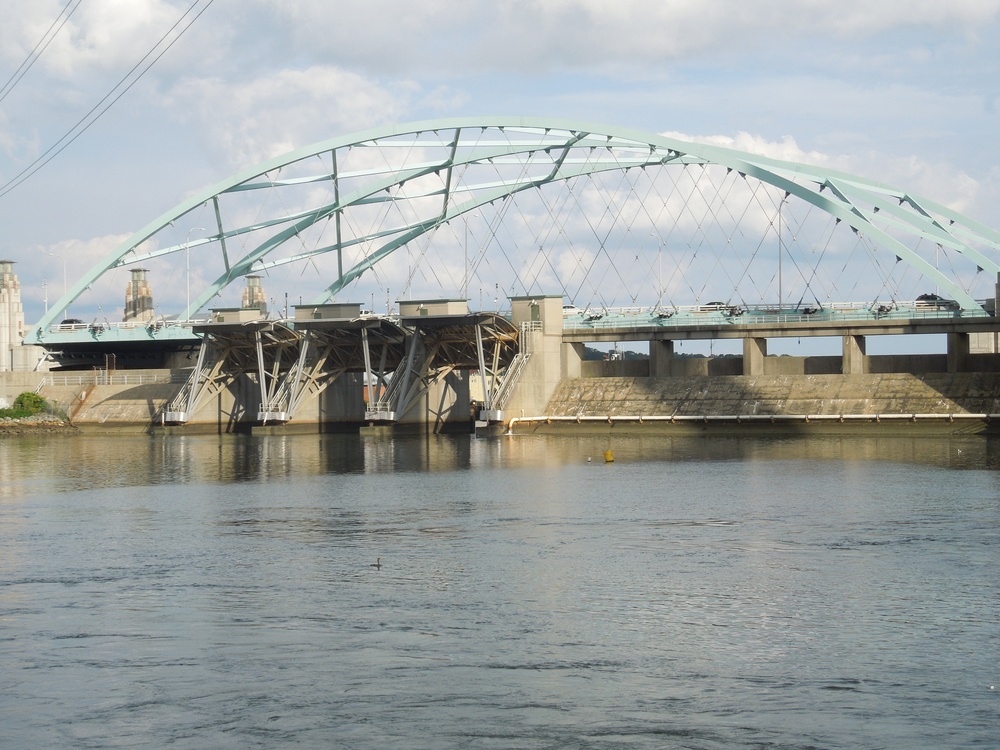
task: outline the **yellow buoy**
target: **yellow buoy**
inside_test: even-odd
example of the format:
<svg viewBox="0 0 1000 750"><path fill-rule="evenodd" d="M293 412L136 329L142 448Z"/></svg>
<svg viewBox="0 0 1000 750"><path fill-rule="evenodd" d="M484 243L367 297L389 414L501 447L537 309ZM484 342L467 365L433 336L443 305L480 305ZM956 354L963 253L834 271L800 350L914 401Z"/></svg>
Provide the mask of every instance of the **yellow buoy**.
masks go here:
<svg viewBox="0 0 1000 750"><path fill-rule="evenodd" d="M604 452L604 458L606 463L610 463L614 461L614 457L612 451L609 449Z"/></svg>

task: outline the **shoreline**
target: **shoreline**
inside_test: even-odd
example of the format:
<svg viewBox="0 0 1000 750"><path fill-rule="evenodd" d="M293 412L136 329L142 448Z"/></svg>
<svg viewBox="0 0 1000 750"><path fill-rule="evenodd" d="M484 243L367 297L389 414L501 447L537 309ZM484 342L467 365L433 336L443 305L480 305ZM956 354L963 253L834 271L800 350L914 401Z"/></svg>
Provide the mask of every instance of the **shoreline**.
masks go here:
<svg viewBox="0 0 1000 750"><path fill-rule="evenodd" d="M67 420L49 415L36 416L16 418L0 418L0 437L45 434L74 434L78 429Z"/></svg>

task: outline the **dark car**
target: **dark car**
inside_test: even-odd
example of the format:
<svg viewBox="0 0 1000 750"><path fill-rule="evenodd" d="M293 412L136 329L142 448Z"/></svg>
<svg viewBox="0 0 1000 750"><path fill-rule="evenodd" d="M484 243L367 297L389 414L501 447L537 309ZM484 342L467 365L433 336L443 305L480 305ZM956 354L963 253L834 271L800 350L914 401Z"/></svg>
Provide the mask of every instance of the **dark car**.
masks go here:
<svg viewBox="0 0 1000 750"><path fill-rule="evenodd" d="M926 293L919 295L916 299L916 307L951 309L956 309L959 307L958 303L954 300L944 298L937 294L931 293Z"/></svg>

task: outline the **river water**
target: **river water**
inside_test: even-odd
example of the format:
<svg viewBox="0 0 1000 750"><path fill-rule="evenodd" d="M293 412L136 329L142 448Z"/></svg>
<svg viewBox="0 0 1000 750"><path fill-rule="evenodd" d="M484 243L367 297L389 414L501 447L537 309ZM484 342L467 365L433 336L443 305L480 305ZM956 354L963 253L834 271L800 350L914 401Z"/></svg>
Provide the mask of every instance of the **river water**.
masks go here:
<svg viewBox="0 0 1000 750"><path fill-rule="evenodd" d="M35 748L997 748L1000 739L1000 445L984 438L759 439L530 437L371 440L348 436L122 438L91 436L0 439L0 748Z"/></svg>

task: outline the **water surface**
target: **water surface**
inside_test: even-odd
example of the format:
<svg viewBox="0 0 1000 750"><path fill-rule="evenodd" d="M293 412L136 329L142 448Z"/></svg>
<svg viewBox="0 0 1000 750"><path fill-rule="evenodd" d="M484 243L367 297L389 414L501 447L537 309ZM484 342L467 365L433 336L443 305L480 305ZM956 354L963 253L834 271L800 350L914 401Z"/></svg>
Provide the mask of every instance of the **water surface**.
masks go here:
<svg viewBox="0 0 1000 750"><path fill-rule="evenodd" d="M1000 721L1000 624L1000 449L987 439L721 439L520 437L366 440L351 436L106 438L91 436L0 440L0 747L689 748L996 748Z"/></svg>

